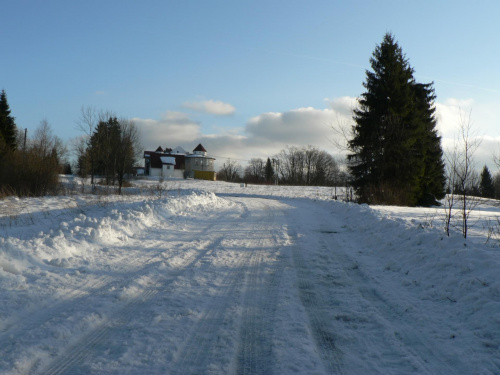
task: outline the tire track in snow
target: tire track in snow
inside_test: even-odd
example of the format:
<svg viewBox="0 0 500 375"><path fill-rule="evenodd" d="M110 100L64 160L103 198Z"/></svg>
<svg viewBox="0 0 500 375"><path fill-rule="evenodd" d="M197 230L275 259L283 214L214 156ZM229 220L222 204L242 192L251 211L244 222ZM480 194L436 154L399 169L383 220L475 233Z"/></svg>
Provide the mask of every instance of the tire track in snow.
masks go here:
<svg viewBox="0 0 500 375"><path fill-rule="evenodd" d="M237 358L237 374L271 374L273 357L272 348L273 319L275 314L279 285L284 265L283 260L279 258L279 251L276 233L272 230L270 238L263 236L259 239L258 251L254 260L254 264L250 265L250 272L247 278L245 296L243 306L243 314L240 333L240 343ZM266 204L266 211L272 220L262 228L272 228L275 221L275 212ZM264 263L266 259L265 255L272 255L276 257L274 264Z"/></svg>
<svg viewBox="0 0 500 375"><path fill-rule="evenodd" d="M237 373L269 373L271 357L270 356L271 341L269 331L263 335L262 329L271 328L270 324L259 325L264 320L260 313L268 314L273 310L272 303L263 298L256 298L257 293L268 293L267 297L275 303L275 299L270 291L257 290L256 287L268 285L279 277L273 275L268 282L264 283L259 279L264 276L262 263L265 256L276 242L274 235L270 245L269 235L273 220L269 210L261 221L252 218L254 227L249 230L244 239L245 243L238 262L228 270L222 281L223 289L219 287L217 297L204 307L205 312L191 331L192 332L181 347L173 364L171 374L182 374L207 373L210 365L218 366L210 362L220 360L215 352L219 345L224 345L218 342L221 338L220 330L226 327L228 314L233 314L231 309L240 291L250 291L244 298L243 315L240 341L236 358ZM250 217L248 208L245 204L245 212L248 214L241 218L246 220ZM230 236L225 239L229 242L234 238ZM259 314L254 314L258 309L263 309ZM263 368L263 372L255 371L259 368ZM227 233L231 234L232 230L228 228ZM265 244L270 246L264 249Z"/></svg>
<svg viewBox="0 0 500 375"><path fill-rule="evenodd" d="M218 294L204 309L205 311L193 328L191 334L182 345L173 364L171 374L184 374L203 373L211 358L210 354L216 345L219 338L218 331L224 324L224 320L232 302L232 297L236 296L238 290L242 288L243 284L245 268L248 263L252 263L252 259L257 255L252 251L244 251L236 264L229 269L220 284L225 286L218 288Z"/></svg>
<svg viewBox="0 0 500 375"><path fill-rule="evenodd" d="M329 318L322 314L323 307L322 301L317 298L314 284L311 280L312 276L301 254L302 249L297 245L292 246L292 258L296 270L298 282L299 296L308 316L315 343L328 372L334 374L343 374L342 361L342 352L336 345L336 341L332 326L329 322ZM297 233L292 229L289 236L297 243Z"/></svg>

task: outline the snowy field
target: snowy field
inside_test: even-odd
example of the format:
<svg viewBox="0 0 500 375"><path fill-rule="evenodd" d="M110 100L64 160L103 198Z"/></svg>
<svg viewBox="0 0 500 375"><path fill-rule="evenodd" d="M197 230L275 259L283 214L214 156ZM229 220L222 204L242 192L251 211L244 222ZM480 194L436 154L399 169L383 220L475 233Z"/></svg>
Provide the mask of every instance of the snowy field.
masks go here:
<svg viewBox="0 0 500 375"><path fill-rule="evenodd" d="M141 180L125 190L124 196L79 194L55 197L20 199L9 198L0 202L0 374L500 374L500 253L497 218L500 208L487 201L474 212L468 240L455 231L448 238L443 231L444 209L436 208L371 207L334 201L332 188L257 186L186 180L168 180L159 189L157 181Z"/></svg>

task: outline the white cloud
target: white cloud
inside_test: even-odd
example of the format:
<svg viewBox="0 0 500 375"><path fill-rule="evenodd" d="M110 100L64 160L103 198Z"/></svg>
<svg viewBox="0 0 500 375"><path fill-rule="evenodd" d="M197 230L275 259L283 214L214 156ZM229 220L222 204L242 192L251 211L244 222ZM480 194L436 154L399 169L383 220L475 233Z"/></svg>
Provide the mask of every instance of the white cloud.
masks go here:
<svg viewBox="0 0 500 375"><path fill-rule="evenodd" d="M186 114L179 112L167 111L159 120L134 118L132 119L139 129L141 134L143 145L147 150L155 149L159 146L166 147L175 147L192 141L193 139L201 136L201 128L200 124L190 119Z"/></svg>
<svg viewBox="0 0 500 375"><path fill-rule="evenodd" d="M500 156L500 136L495 137L487 136L483 136L481 140L481 144L475 155L475 168L479 173L486 164L492 173L496 173L498 170L494 160Z"/></svg>
<svg viewBox="0 0 500 375"><path fill-rule="evenodd" d="M309 144L321 147L331 146L327 140L332 134L331 126L337 122L339 113L332 109L317 109L310 107L291 110L284 112L275 112L265 113L254 117L249 120L246 126L246 132L252 137L264 144L290 144L305 145Z"/></svg>
<svg viewBox="0 0 500 375"><path fill-rule="evenodd" d="M449 98L442 102L436 102L436 113L438 121L438 128L442 137L442 147L445 152L452 150L460 135L460 122L464 119L468 121L469 114L474 138L479 140L481 144L474 154L475 166L479 173L485 164L493 172L498 170L493 161L493 155L500 155L500 133L497 126L498 120L498 103L478 103L472 99L463 99Z"/></svg>
<svg viewBox="0 0 500 375"><path fill-rule="evenodd" d="M228 103L220 101L208 100L203 101L191 101L185 102L181 105L185 108L193 110L198 112L216 115L219 116L227 116L232 115L236 112L235 107Z"/></svg>
<svg viewBox="0 0 500 375"><path fill-rule="evenodd" d="M352 111L356 108L358 99L354 97L345 96L341 97L332 99L326 98L324 100L327 105L334 110L341 116L345 118L352 118Z"/></svg>
<svg viewBox="0 0 500 375"><path fill-rule="evenodd" d="M330 108L324 109L318 109L310 107L295 109L283 112L273 112L261 114L250 119L247 123L246 128L246 132L249 136L249 142L253 145L268 149L273 150L272 154L276 153L288 145L294 145L301 146L312 145L320 148L332 153L338 153L339 151L334 145L333 141L335 136L332 126L338 126L339 124L348 125L351 123L352 110L356 103L356 98L348 97L331 99L324 99Z"/></svg>
<svg viewBox="0 0 500 375"><path fill-rule="evenodd" d="M449 98L444 103L436 102L435 105L436 107L437 127L441 134L445 138L453 138L456 133L462 117L469 114L474 104L474 100L472 99L459 100L454 98Z"/></svg>

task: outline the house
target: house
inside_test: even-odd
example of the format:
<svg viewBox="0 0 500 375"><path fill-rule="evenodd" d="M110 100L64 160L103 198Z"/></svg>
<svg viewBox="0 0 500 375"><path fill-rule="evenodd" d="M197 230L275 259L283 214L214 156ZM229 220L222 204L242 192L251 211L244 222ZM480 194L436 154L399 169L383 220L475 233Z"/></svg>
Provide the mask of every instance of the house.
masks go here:
<svg viewBox="0 0 500 375"><path fill-rule="evenodd" d="M145 167L145 175L163 177L192 178L196 179L215 180L215 175L214 164L215 158L209 156L205 148L200 144L190 153L179 147L172 149L168 148L164 149L160 146L154 151L144 151Z"/></svg>

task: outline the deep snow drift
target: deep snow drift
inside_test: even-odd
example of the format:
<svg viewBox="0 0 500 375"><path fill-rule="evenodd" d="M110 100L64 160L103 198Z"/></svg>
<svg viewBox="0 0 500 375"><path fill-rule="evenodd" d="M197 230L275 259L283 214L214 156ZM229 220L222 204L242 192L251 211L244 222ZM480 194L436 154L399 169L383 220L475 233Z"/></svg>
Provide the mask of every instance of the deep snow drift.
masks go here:
<svg viewBox="0 0 500 375"><path fill-rule="evenodd" d="M332 188L253 186L215 182L167 180L168 191L158 187L158 181L141 180L123 196L77 195L27 199L7 199L0 202L0 373L10 374L175 374L179 373L300 374L500 374L500 250L494 236L498 208L486 203L475 211L471 236L465 241L458 232L447 238L442 230L443 208L365 207L332 200Z"/></svg>

